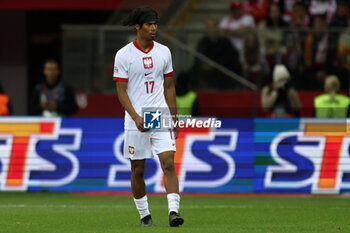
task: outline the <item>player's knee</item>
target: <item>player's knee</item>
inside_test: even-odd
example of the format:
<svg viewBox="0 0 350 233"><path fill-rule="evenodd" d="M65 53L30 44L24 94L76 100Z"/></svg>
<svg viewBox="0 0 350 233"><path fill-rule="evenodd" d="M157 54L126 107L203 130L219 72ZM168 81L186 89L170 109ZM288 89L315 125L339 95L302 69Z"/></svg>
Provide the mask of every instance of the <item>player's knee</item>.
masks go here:
<svg viewBox="0 0 350 233"><path fill-rule="evenodd" d="M169 174L170 173L175 172L175 168L173 160L166 160L168 161L164 161L162 164L162 169L165 174Z"/></svg>
<svg viewBox="0 0 350 233"><path fill-rule="evenodd" d="M133 175L138 178L143 178L144 174L144 167L140 167L142 166L138 167L135 167L132 172Z"/></svg>

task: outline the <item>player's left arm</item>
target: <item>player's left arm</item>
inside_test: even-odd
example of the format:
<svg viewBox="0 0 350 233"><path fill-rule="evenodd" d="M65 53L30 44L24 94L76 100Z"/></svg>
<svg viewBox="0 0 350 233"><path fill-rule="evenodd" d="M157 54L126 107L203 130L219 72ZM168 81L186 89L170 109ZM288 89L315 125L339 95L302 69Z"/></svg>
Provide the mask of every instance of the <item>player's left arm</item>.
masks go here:
<svg viewBox="0 0 350 233"><path fill-rule="evenodd" d="M164 80L164 94L165 98L170 110L171 114L173 117L173 121L175 122L178 120L177 117L176 95L175 87L173 79L173 77L166 77ZM177 124L174 130L175 138L177 138L179 129Z"/></svg>

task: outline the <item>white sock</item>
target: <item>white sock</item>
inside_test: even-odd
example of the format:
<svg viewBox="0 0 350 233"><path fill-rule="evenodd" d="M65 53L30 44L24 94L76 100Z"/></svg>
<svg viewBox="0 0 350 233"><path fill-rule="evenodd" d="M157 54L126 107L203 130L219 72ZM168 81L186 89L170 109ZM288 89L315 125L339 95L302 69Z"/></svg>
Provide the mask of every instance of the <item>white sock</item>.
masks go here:
<svg viewBox="0 0 350 233"><path fill-rule="evenodd" d="M180 198L179 194L175 193L169 193L171 194L167 194L168 204L169 214L171 211L175 211L177 214L179 211Z"/></svg>
<svg viewBox="0 0 350 233"><path fill-rule="evenodd" d="M141 220L144 216L150 215L150 214L148 206L147 196L145 194L145 196L139 199L135 199L134 197L134 201L137 209L140 215Z"/></svg>

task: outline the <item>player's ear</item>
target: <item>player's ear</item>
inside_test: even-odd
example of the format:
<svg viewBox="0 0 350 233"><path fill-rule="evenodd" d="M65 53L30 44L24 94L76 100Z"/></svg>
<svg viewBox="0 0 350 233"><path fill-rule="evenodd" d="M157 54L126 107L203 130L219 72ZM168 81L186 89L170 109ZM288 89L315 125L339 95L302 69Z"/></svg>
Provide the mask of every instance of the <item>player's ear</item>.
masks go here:
<svg viewBox="0 0 350 233"><path fill-rule="evenodd" d="M138 30L141 28L139 24L135 24L135 29Z"/></svg>

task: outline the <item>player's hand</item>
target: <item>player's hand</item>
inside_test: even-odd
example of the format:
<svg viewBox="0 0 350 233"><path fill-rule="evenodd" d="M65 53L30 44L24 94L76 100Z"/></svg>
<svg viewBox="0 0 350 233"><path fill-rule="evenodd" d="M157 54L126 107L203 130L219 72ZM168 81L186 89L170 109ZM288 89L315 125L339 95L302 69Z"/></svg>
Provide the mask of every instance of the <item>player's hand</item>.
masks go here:
<svg viewBox="0 0 350 233"><path fill-rule="evenodd" d="M145 132L149 130L150 129L144 129L143 126L143 118L138 115L139 116L136 116L134 120L137 127L140 132Z"/></svg>

